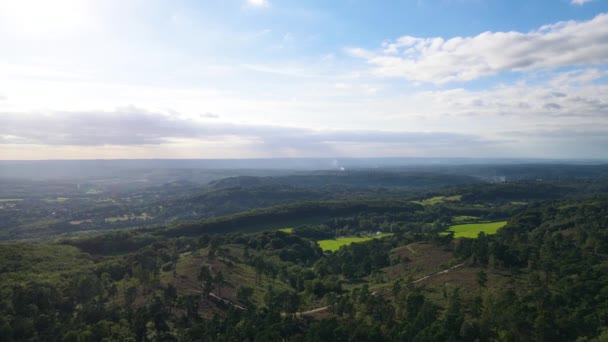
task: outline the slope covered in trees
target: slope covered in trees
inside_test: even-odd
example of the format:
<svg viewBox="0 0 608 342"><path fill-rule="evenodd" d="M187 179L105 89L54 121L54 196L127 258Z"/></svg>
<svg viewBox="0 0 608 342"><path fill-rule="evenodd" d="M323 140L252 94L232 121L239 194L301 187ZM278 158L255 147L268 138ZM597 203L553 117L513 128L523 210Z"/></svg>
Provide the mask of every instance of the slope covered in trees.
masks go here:
<svg viewBox="0 0 608 342"><path fill-rule="evenodd" d="M314 190L288 186L226 188L187 196L201 196L207 201L221 201L251 192L242 203L273 203L273 190L279 200L311 196L312 200L240 212L204 220L113 231L44 242L7 242L0 245L0 340L97 341L111 340L130 341L250 340L271 341L367 340L458 341L538 341L603 340L608 334L608 199L602 179L590 181L532 182L496 184L460 185L402 196L392 188L377 192L379 199L361 198L326 200ZM507 220L507 225L493 235L481 234L474 238L456 238L447 231L452 224L495 221ZM369 236L378 232L391 234L381 239L373 239L344 246L334 252L323 251L316 241L342 237ZM427 201L423 200L444 197L451 201ZM253 200L257 194L264 194L259 202Z"/></svg>

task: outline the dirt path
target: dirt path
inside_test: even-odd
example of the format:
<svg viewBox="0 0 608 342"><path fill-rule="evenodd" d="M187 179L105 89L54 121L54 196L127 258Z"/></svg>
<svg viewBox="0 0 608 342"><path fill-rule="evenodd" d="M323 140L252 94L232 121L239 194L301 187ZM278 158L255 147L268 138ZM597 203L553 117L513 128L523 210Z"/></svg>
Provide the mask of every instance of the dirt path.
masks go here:
<svg viewBox="0 0 608 342"><path fill-rule="evenodd" d="M235 303L225 298L220 297L211 292L208 295L208 297L217 302L220 302L226 305L232 306L236 308L244 311L246 308ZM193 292L198 293L203 293L202 291L196 290L192 290Z"/></svg>
<svg viewBox="0 0 608 342"><path fill-rule="evenodd" d="M463 266L466 264L462 263L457 265L456 265L446 269L433 273L432 273L421 278L415 280L407 284L415 284L421 282L430 278L434 276L447 273L450 271ZM310 310L304 312L300 312L296 315L300 316L303 316L310 315L328 310L329 306L324 306L322 307L321 307Z"/></svg>
<svg viewBox="0 0 608 342"><path fill-rule="evenodd" d="M437 275L442 274L448 273L450 271L457 268L464 266L464 263L461 263L450 268L439 271L428 275L413 281L410 283L408 284L415 284L423 281Z"/></svg>
<svg viewBox="0 0 608 342"><path fill-rule="evenodd" d="M447 273L452 270L464 266L464 262L446 269L436 272L430 274L415 280L407 284L415 284L426 280L434 276ZM239 305L224 298L218 296L213 293L210 293L207 295L217 301L223 302L224 304L229 305L241 310L246 310L245 308ZM303 312L299 312L295 315L299 317L310 315L328 310L330 306L324 306ZM202 291L194 290L193 291L198 293L202 293ZM374 292L372 295L376 294Z"/></svg>

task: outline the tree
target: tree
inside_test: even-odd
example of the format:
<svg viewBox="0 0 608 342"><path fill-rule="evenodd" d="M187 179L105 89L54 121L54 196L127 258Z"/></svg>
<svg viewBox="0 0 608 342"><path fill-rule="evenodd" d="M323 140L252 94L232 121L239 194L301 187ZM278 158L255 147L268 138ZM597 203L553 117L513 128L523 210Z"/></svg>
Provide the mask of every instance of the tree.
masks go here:
<svg viewBox="0 0 608 342"><path fill-rule="evenodd" d="M336 308L337 300L338 298L336 293L334 292L329 292L327 295L327 302L330 309L333 314L336 314Z"/></svg>
<svg viewBox="0 0 608 342"><path fill-rule="evenodd" d="M225 283L225 279L222 272L220 270L216 275L214 280L218 288L218 296L222 297L222 288Z"/></svg>
<svg viewBox="0 0 608 342"><path fill-rule="evenodd" d="M482 270L480 270L477 274L477 281L480 287L480 291L481 289L486 287L487 279L487 274Z"/></svg>
<svg viewBox="0 0 608 342"><path fill-rule="evenodd" d="M213 276L208 266L204 265L203 265L200 270L197 278L199 281L202 288L203 293L203 297L206 298L212 290L214 281Z"/></svg>
<svg viewBox="0 0 608 342"><path fill-rule="evenodd" d="M172 284L168 284L167 288L164 290L163 295L164 299L167 304L169 316L171 313L173 305L177 298L177 291L174 285Z"/></svg>
<svg viewBox="0 0 608 342"><path fill-rule="evenodd" d="M240 286L237 290L237 301L238 301L246 306L251 306L251 299L253 295L254 291L253 288L245 286Z"/></svg>
<svg viewBox="0 0 608 342"><path fill-rule="evenodd" d="M392 294L396 299L401 291L402 286L401 285L401 279L398 279L398 280L394 282L392 289Z"/></svg>

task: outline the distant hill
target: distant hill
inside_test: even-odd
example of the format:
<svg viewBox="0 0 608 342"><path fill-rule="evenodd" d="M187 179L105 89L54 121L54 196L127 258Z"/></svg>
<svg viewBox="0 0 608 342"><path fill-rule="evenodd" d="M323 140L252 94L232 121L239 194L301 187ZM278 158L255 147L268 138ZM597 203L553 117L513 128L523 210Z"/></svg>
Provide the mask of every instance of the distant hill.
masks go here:
<svg viewBox="0 0 608 342"><path fill-rule="evenodd" d="M243 188L276 185L296 186L305 187L328 187L335 186L358 187L397 187L418 189L423 188L430 188L454 185L482 183L480 179L465 175L456 175L410 172L402 172L368 171L362 170L360 171L351 171L317 172L313 174L276 176L272 177L253 177L247 176L231 177L211 182L208 188L215 189L223 189L240 187Z"/></svg>

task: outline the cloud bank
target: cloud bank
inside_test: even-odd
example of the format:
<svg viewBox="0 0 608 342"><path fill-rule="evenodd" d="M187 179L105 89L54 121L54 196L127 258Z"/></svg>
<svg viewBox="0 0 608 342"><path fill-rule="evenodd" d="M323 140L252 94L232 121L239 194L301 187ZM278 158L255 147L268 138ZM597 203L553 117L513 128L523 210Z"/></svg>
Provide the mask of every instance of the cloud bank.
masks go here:
<svg viewBox="0 0 608 342"><path fill-rule="evenodd" d="M133 146L166 144L178 139L191 139L201 141L228 141L232 139L245 139L249 144L268 151L287 149L310 151L327 149L344 144L404 144L420 148L450 147L455 145L472 147L499 143L494 141L471 134L439 132L391 131L367 130L318 130L294 127L254 125L204 121L180 118L174 115L152 112L133 107L126 107L108 111L33 113L0 113L0 144L31 144L57 146Z"/></svg>

